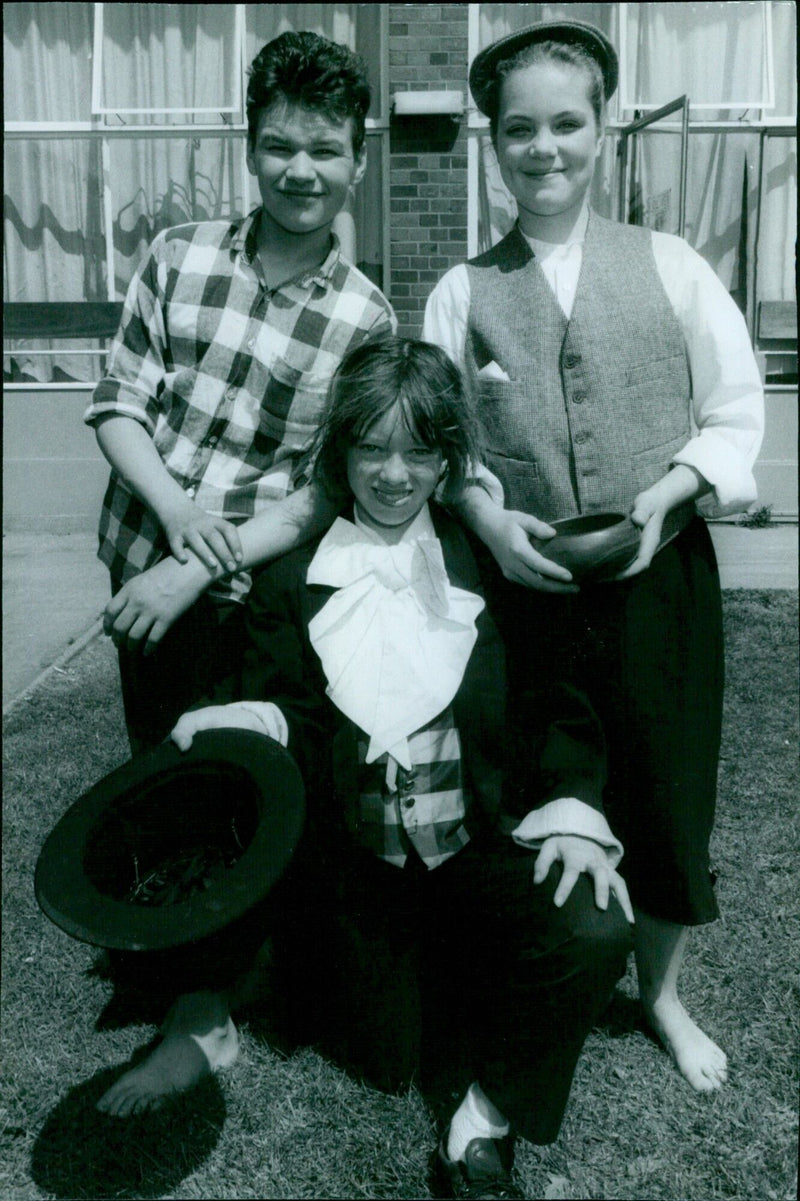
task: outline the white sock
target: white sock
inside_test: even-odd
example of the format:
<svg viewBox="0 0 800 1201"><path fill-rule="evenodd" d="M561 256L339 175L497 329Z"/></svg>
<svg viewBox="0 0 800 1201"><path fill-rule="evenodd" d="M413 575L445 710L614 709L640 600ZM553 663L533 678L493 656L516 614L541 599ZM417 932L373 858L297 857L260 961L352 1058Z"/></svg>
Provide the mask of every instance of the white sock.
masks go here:
<svg viewBox="0 0 800 1201"><path fill-rule="evenodd" d="M510 1124L484 1093L477 1082L473 1082L467 1091L459 1107L451 1119L447 1148L447 1154L451 1161L461 1160L470 1141L475 1138L501 1138L510 1132Z"/></svg>

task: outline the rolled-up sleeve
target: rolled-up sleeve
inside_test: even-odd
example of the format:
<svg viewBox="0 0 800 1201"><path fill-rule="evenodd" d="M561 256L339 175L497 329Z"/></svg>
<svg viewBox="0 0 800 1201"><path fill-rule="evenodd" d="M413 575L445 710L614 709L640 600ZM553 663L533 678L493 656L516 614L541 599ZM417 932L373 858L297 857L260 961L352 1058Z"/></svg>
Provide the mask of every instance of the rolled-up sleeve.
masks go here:
<svg viewBox="0 0 800 1201"><path fill-rule="evenodd" d="M763 386L743 315L713 270L686 242L674 236L653 233L653 249L658 271L684 334L692 380L692 415L695 431L691 440L673 457L673 462L695 468L711 486L712 491L698 501L698 508L705 517L716 517L744 510L758 497L753 468L763 439L764 419Z"/></svg>
<svg viewBox="0 0 800 1201"><path fill-rule="evenodd" d="M130 417L142 423L151 435L155 434L160 405L159 400L164 388L166 338L163 283L167 273L162 260L163 241L160 235L154 242L143 266L133 277L124 303L121 323L110 350L105 377L98 384L83 419L91 426L102 416L110 414Z"/></svg>

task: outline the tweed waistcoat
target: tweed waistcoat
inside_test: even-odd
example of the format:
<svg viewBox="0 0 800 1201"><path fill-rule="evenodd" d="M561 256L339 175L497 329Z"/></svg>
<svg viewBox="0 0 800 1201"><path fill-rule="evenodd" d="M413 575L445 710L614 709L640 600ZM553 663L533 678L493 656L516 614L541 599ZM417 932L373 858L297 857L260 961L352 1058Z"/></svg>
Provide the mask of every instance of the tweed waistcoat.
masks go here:
<svg viewBox="0 0 800 1201"><path fill-rule="evenodd" d="M590 214L572 318L565 317L535 257L516 226L497 246L468 263L471 298L466 343L466 368L474 382L489 466L505 487L507 508L523 510L548 520L607 510L628 512L636 495L666 474L673 454L689 441L691 380L683 335L657 272L649 230L608 221ZM662 542L675 535L693 515L692 503L668 514ZM478 377L479 370L494 360L509 380Z"/></svg>

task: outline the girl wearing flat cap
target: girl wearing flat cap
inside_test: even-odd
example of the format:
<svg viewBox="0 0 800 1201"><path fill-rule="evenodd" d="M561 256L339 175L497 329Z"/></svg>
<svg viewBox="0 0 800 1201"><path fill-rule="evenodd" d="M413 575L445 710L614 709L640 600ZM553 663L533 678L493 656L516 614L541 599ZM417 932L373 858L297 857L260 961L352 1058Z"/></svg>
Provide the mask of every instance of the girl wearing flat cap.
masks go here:
<svg viewBox="0 0 800 1201"><path fill-rule="evenodd" d="M649 1021L694 1089L711 1092L726 1080L726 1056L683 1009L676 987L689 928L718 917L709 853L721 728L723 665L720 587L712 545L703 517L742 511L757 496L751 470L762 438L764 395L742 315L706 262L678 237L605 220L590 210L587 197L603 137L605 103L617 86L617 54L602 32L578 21L542 23L502 39L477 55L469 82L477 107L487 115L502 177L517 202L519 217L511 233L487 252L447 273L428 300L423 337L446 348L474 381L490 468L506 490L504 510L483 489L472 487L460 511L495 556L494 610L501 621L518 685L568 676L589 693L607 734L609 759L606 813L626 848L625 873L637 915L635 945L641 1001ZM549 521L605 511L628 513L642 534L634 562L613 581L579 587L530 540L554 536Z"/></svg>

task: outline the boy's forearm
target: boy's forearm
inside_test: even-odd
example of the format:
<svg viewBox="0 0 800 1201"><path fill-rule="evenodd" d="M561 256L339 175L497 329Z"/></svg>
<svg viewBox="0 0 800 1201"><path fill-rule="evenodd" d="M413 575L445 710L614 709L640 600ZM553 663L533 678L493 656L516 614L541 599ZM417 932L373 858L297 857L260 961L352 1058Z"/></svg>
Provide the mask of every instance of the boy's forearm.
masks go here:
<svg viewBox="0 0 800 1201"><path fill-rule="evenodd" d="M503 507L496 502L482 486L474 484L467 487L458 501L452 506L461 521L487 545L491 547L493 535L497 532L504 513Z"/></svg>
<svg viewBox="0 0 800 1201"><path fill-rule="evenodd" d="M99 421L96 427L96 436L99 447L110 464L131 490L158 518L163 525L168 508L187 499L180 486L168 472L150 435L143 425L131 417L114 415Z"/></svg>
<svg viewBox="0 0 800 1201"><path fill-rule="evenodd" d="M283 500L270 505L238 527L243 553L242 567L247 569L277 557L305 543L329 527L337 515L340 507L331 501L323 490L315 484L309 484L291 494Z"/></svg>

